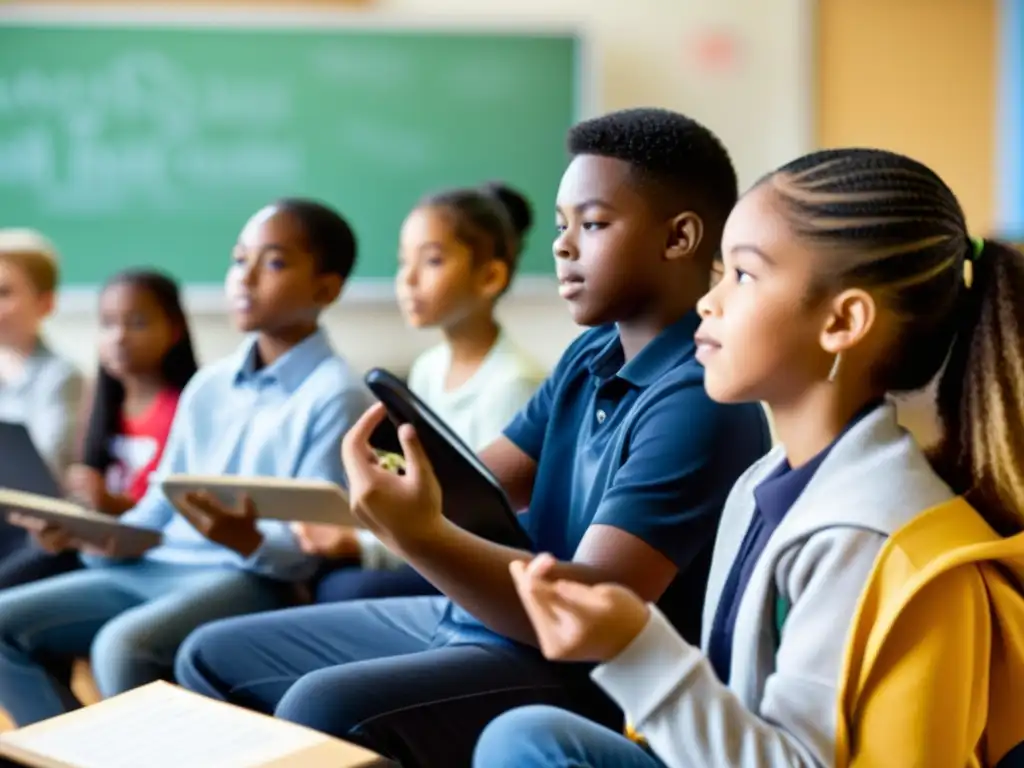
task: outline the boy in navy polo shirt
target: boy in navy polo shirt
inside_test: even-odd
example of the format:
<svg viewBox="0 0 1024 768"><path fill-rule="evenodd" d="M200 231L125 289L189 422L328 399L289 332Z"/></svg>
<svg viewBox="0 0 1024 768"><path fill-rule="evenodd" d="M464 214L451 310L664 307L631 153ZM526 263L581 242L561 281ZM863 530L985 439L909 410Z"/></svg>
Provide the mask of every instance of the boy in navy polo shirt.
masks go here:
<svg viewBox="0 0 1024 768"><path fill-rule="evenodd" d="M759 405L722 406L711 401L703 389L703 370L694 358L695 302L706 290L724 222L737 197L736 177L725 149L707 129L684 116L661 110L624 111L579 124L569 134L570 163L558 191L555 255L560 293L578 324L594 327L571 345L554 372L502 437L481 454L523 515L523 524L538 548L559 558L558 572L579 582L619 582L658 604L683 635L696 642L712 541L725 496L743 470L767 451L771 440ZM178 680L191 689L365 744L407 766L468 765L480 730L495 716L521 704L554 703L609 725L621 724L621 715L588 679L588 666L548 664L536 650L536 639L509 577L509 564L531 554L492 544L450 524L440 513L441 490L412 432L401 430L408 472L397 476L376 465L368 438L384 416L379 406L363 417L344 444L354 506L369 528L448 596L316 606L212 624L194 633L177 659Z"/></svg>

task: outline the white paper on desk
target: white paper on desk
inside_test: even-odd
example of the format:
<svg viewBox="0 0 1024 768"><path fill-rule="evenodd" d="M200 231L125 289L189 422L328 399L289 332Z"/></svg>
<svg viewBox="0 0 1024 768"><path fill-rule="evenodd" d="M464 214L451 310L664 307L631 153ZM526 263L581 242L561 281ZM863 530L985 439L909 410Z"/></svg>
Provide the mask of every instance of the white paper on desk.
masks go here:
<svg viewBox="0 0 1024 768"><path fill-rule="evenodd" d="M53 721L2 735L0 741L52 760L84 768L254 768L322 743L329 739L320 734L203 698L169 685L154 685L64 716L60 725Z"/></svg>

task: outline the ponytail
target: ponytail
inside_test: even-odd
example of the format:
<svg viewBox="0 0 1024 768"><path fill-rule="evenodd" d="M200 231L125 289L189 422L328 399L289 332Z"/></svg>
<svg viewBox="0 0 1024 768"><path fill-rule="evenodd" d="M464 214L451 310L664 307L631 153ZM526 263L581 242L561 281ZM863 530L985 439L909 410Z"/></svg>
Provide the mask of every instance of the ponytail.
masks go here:
<svg viewBox="0 0 1024 768"><path fill-rule="evenodd" d="M936 404L943 435L932 453L934 465L956 492L964 494L992 525L1005 535L1024 529L1024 254L1003 242L985 241L977 255L968 254L966 275L971 284L962 295L958 329L938 385Z"/></svg>

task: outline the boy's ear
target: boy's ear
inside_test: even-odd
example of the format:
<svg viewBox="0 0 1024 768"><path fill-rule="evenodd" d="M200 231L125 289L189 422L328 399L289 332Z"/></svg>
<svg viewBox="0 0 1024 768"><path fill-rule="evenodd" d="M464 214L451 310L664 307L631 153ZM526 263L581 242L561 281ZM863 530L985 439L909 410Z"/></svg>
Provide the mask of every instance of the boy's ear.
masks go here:
<svg viewBox="0 0 1024 768"><path fill-rule="evenodd" d="M56 295L54 291L43 291L38 294L39 312L41 318L49 317L54 311L56 307Z"/></svg>
<svg viewBox="0 0 1024 768"><path fill-rule="evenodd" d="M317 303L324 307L328 306L337 300L344 285L344 281L339 274L332 273L326 273L318 276L316 287L314 293L314 298Z"/></svg>
<svg viewBox="0 0 1024 768"><path fill-rule="evenodd" d="M691 257L695 255L703 239L704 227L701 217L694 212L690 211L678 215L671 220L669 237L666 246L666 259L673 260Z"/></svg>
<svg viewBox="0 0 1024 768"><path fill-rule="evenodd" d="M507 287L510 276L509 264L499 259L493 258L480 267L481 273L481 285L480 290L483 297L495 301Z"/></svg>

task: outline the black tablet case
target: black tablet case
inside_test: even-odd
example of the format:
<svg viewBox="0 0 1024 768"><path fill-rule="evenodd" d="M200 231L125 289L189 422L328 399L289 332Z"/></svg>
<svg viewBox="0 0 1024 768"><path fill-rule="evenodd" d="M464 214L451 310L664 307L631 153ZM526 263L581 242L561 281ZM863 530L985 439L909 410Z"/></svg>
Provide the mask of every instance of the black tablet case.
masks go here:
<svg viewBox="0 0 1024 768"><path fill-rule="evenodd" d="M371 443L376 449L396 453L401 453L396 426L410 422L414 427L441 485L443 498L443 514L456 525L494 543L532 551L533 545L510 502L497 480L472 450L398 378L384 369L374 368L365 375L366 384L387 410L390 420L383 422L371 438Z"/></svg>

